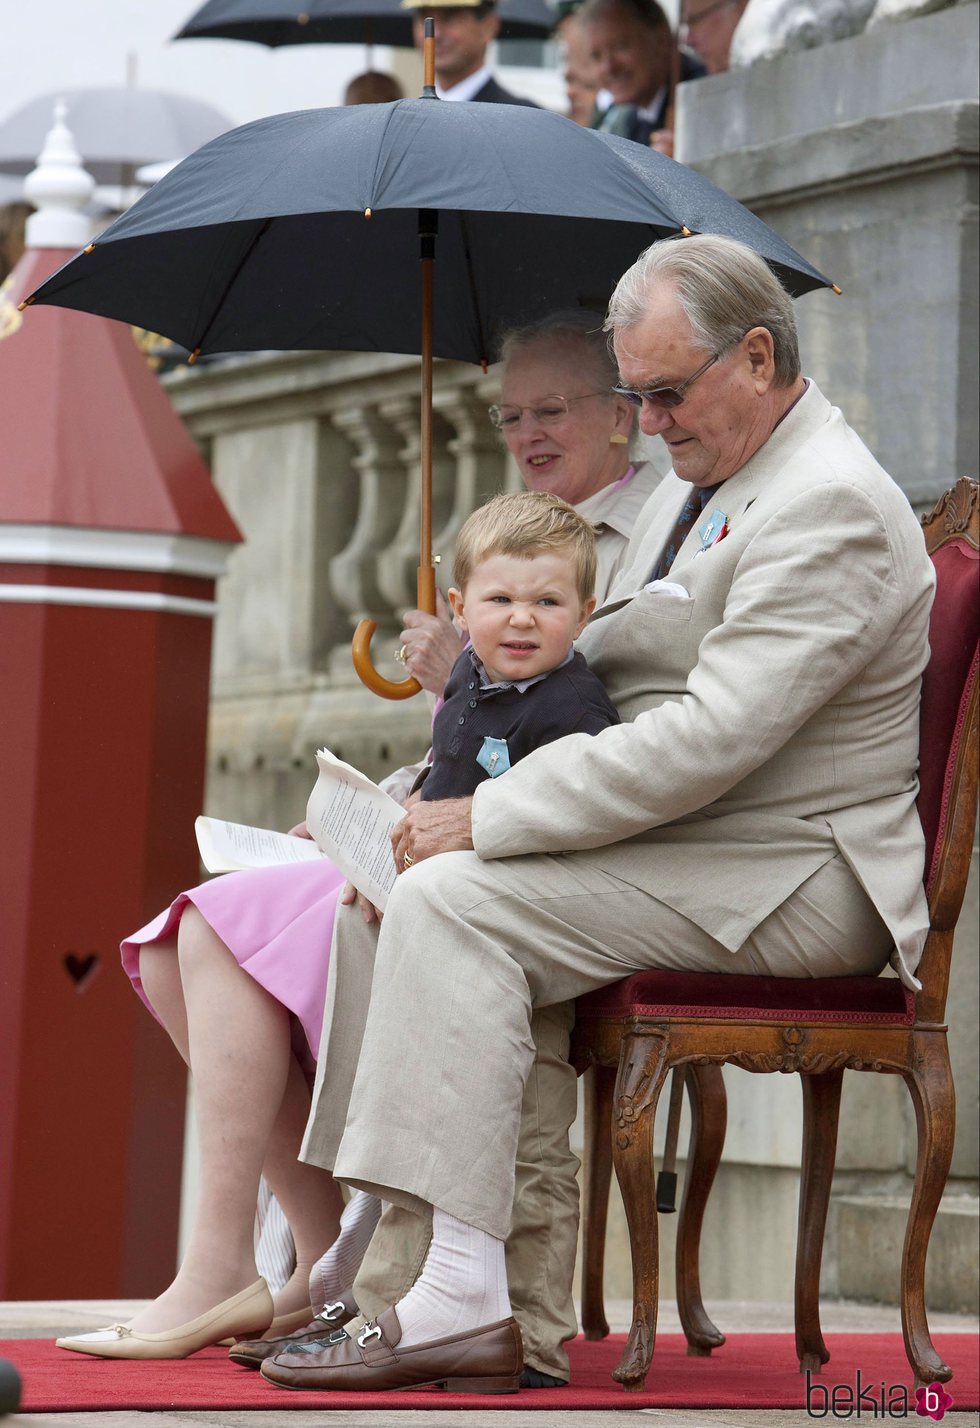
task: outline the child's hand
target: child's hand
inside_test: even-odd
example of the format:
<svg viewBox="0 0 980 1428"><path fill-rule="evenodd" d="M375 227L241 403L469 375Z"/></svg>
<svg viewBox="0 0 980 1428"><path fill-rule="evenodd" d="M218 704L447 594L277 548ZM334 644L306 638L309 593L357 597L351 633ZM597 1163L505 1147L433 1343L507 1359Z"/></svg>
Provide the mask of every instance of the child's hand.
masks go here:
<svg viewBox="0 0 980 1428"><path fill-rule="evenodd" d="M376 921L380 923L384 914L371 903L366 896L358 892L352 883L348 881L343 888L340 899L341 903L345 905L352 905L356 902L360 909L365 921L369 925Z"/></svg>

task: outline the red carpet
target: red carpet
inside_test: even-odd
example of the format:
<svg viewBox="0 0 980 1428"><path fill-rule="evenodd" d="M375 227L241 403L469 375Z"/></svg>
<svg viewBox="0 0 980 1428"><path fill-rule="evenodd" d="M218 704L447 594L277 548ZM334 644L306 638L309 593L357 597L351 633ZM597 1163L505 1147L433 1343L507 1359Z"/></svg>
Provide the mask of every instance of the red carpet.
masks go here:
<svg viewBox="0 0 980 1428"><path fill-rule="evenodd" d="M56 1349L50 1340L0 1340L0 1356L13 1362L23 1378L22 1412L192 1409L253 1409L455 1408L521 1410L665 1407L690 1408L805 1408L806 1380L796 1369L792 1334L733 1335L710 1358L687 1358L682 1335L660 1335L646 1392L626 1393L608 1377L625 1341L621 1334L595 1344L579 1339L569 1346L573 1379L566 1389L525 1391L517 1395L453 1395L431 1390L378 1394L296 1392L276 1388L256 1373L228 1363L226 1350L207 1349L185 1360L150 1363L101 1360ZM899 1334L827 1335L832 1360L812 1382L811 1409L831 1421L834 1416L823 1393L839 1383L838 1395L864 1392L862 1416L873 1420L871 1402L898 1409L895 1395L907 1394L911 1421L932 1422L916 1417L912 1380ZM947 1390L957 1411L980 1407L978 1341L973 1334L938 1334L933 1342L955 1372ZM838 1410L846 1405L839 1395Z"/></svg>

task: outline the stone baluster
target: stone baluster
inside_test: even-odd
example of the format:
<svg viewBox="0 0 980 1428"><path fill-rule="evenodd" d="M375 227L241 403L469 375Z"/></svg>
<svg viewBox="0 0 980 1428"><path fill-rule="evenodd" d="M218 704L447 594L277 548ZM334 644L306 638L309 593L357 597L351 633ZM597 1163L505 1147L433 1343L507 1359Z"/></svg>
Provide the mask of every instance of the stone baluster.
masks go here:
<svg viewBox="0 0 980 1428"><path fill-rule="evenodd" d="M393 542L378 556L378 586L387 595L398 618L403 610L417 604L417 571L419 563L420 493L420 425L418 400L406 396L381 403L380 412L400 433L403 439L400 456L405 468L405 497L400 525ZM454 470L454 463L448 448L451 431L437 413L433 415L433 532L439 530L451 500Z"/></svg>
<svg viewBox="0 0 980 1428"><path fill-rule="evenodd" d="M507 486L506 450L490 423L487 414L488 399L481 383L480 387L464 386L447 387L436 392L435 401L437 411L452 427L454 433L448 447L456 462L450 501L441 521L434 520L434 545L447 566L445 582L448 586L453 549L460 527L471 512Z"/></svg>
<svg viewBox="0 0 980 1428"><path fill-rule="evenodd" d="M386 421L377 407L364 404L336 410L332 416L333 424L355 448L351 463L356 474L359 497L357 518L347 546L330 561L330 584L336 600L347 611L352 627L364 615L378 622L379 630L375 643L390 642L396 627L391 599L379 583L381 564L379 554L389 547L399 531L406 499L407 474L400 452L401 442L398 431Z"/></svg>

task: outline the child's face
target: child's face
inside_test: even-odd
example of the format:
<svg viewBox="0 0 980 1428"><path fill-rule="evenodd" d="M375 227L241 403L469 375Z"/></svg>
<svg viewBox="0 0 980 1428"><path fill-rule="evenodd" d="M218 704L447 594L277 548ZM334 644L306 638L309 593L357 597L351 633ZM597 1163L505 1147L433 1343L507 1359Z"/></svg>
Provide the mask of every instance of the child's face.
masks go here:
<svg viewBox="0 0 980 1428"><path fill-rule="evenodd" d="M595 606L594 595L583 604L577 592L573 557L562 551L551 551L526 558L496 553L474 567L464 591L449 590L453 612L493 681L521 681L545 673L561 664Z"/></svg>

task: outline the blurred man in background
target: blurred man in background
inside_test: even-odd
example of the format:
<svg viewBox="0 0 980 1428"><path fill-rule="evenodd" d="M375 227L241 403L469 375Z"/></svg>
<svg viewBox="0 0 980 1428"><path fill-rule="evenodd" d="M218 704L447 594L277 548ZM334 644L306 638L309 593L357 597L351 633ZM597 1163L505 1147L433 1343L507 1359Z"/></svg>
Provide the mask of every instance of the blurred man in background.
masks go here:
<svg viewBox="0 0 980 1428"><path fill-rule="evenodd" d="M681 41L696 52L710 75L728 70L731 44L734 33L748 4L748 0L682 0L680 33Z"/></svg>
<svg viewBox="0 0 980 1428"><path fill-rule="evenodd" d="M414 0L404 0L404 8L414 11L414 35L416 45L421 48L424 32L424 20L431 16L434 22L436 88L440 98L446 100L517 104L536 108L533 101L514 95L498 84L486 62L486 49L498 34L500 21L493 0Z"/></svg>

